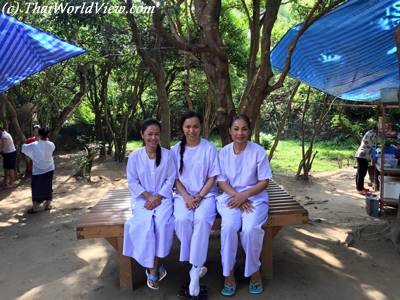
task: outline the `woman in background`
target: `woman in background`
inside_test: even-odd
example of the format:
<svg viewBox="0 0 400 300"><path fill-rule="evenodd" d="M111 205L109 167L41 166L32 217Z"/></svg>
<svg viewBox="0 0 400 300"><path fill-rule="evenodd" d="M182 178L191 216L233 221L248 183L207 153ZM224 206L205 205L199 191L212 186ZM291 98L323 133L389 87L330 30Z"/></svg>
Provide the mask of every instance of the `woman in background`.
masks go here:
<svg viewBox="0 0 400 300"><path fill-rule="evenodd" d="M41 203L44 202L44 210L49 210L53 207L51 206L52 198L52 183L55 167L53 157L53 153L55 149L54 143L48 141L49 130L45 128L42 128L38 130L39 140L29 144L22 144L22 152L32 160L32 176L31 180L32 198L33 206L27 212L31 214L36 213Z"/></svg>

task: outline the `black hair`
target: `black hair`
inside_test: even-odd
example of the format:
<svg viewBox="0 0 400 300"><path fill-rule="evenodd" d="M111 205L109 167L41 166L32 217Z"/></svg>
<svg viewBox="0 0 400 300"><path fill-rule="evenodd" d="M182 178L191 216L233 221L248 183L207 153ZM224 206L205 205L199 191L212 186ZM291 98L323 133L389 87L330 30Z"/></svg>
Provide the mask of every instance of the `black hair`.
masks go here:
<svg viewBox="0 0 400 300"><path fill-rule="evenodd" d="M239 115L234 115L231 119L229 124L229 128L231 128L233 124L236 120L244 120L246 123L249 129L251 129L251 123L249 117L245 114L237 114Z"/></svg>
<svg viewBox="0 0 400 300"><path fill-rule="evenodd" d="M40 128L38 132L39 136L45 139L48 138L49 132L50 132L49 129L45 128Z"/></svg>
<svg viewBox="0 0 400 300"><path fill-rule="evenodd" d="M148 127L152 125L155 125L159 127L159 128L161 132L161 126L160 122L154 119L147 119L142 123L141 130L142 135ZM161 147L158 143L156 150L156 161L155 163L157 168L160 164L162 155L161 154Z"/></svg>
<svg viewBox="0 0 400 300"><path fill-rule="evenodd" d="M182 134L183 132L183 125L186 120L194 117L198 118L198 119L201 125L203 122L202 116L200 113L192 111L189 111L182 115L182 116L180 120L180 129L182 130ZM185 150L186 142L186 136L183 133L182 135L180 146L180 162L179 173L182 174L184 165L183 159Z"/></svg>

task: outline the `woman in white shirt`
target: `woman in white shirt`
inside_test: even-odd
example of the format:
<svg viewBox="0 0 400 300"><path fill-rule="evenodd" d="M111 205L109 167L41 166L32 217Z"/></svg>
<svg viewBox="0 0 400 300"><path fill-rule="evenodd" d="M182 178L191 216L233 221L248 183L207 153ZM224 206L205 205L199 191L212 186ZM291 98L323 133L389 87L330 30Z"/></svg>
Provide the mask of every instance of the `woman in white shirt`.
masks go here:
<svg viewBox="0 0 400 300"><path fill-rule="evenodd" d="M217 193L215 181L217 175L219 175L218 154L215 146L201 137L201 126L202 120L201 115L195 112L188 112L181 117L180 127L183 133L182 139L172 149L178 170L178 175L175 185L177 192L174 196L174 207L175 229L176 234L181 243L180 252L180 261L188 261L192 266L189 274L190 276L189 293L192 296L198 296L200 291L199 278L205 275L207 269L203 266L207 257L209 239L211 228L216 216L216 202L215 198Z"/></svg>
<svg viewBox="0 0 400 300"><path fill-rule="evenodd" d="M132 215L125 224L124 233L123 255L132 257L141 265L146 268L147 286L152 289L159 289L159 281L163 279L167 273L164 267L158 261L169 254L172 244L174 227L173 212L172 189L175 181L176 171L172 153L159 145L161 128L160 122L153 120L145 120L142 126L141 135L145 146L136 150L129 155L127 166L128 187L132 197Z"/></svg>
<svg viewBox="0 0 400 300"><path fill-rule="evenodd" d="M30 144L22 144L22 152L30 158L33 162L31 183L33 207L26 212L31 213L36 213L39 206L44 201L44 210L51 210L52 192L52 185L53 175L55 167L53 157L53 153L55 149L55 144L47 140L49 132L46 128L41 128L39 131L39 140Z"/></svg>
<svg viewBox="0 0 400 300"><path fill-rule="evenodd" d="M245 254L245 276L250 277L249 290L250 294L258 294L263 292L262 280L259 270L261 264L260 259L264 235L262 225L266 223L268 215L268 193L265 191L272 176L268 158L264 148L257 144L249 141L250 133L250 123L248 117L244 115L239 115L232 120L229 130L233 142L225 146L219 153L219 158L221 175L217 179L219 186L223 192L217 199L217 209L221 217L221 250L223 273L225 280L221 294L225 296L234 296L236 289L236 283L233 275L238 245L238 232L241 227L240 237Z"/></svg>
<svg viewBox="0 0 400 300"><path fill-rule="evenodd" d="M15 170L16 164L16 154L17 154L12 137L9 133L4 130L4 128L0 127L0 151L2 154L3 158L4 180L2 185L6 188L14 187L14 182L16 178L16 174Z"/></svg>

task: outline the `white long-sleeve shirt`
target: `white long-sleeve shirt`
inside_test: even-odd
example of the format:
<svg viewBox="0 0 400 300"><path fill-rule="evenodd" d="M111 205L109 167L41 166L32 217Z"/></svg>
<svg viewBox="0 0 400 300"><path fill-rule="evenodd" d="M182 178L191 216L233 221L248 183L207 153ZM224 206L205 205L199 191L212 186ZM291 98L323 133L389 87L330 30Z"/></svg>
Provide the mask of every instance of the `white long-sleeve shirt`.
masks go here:
<svg viewBox="0 0 400 300"><path fill-rule="evenodd" d="M26 155L32 160L33 164L32 171L32 175L38 175L46 173L55 169L53 157L53 153L55 149L54 143L50 141L41 140L28 144L22 144L22 152Z"/></svg>
<svg viewBox="0 0 400 300"><path fill-rule="evenodd" d="M154 195L158 194L166 198L172 198L172 190L176 176L176 167L170 150L161 147L161 161L158 167L155 166L155 159L149 159L144 146L129 155L127 166L127 171L128 187L131 193L132 199L132 208L134 207L137 200L146 200L142 194L142 193L146 191Z"/></svg>

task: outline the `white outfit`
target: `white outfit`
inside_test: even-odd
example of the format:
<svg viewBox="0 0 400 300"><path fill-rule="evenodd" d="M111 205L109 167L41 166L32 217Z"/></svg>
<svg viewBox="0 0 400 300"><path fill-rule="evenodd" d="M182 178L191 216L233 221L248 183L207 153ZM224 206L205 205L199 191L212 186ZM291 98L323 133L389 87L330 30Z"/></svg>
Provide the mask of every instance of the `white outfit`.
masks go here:
<svg viewBox="0 0 400 300"><path fill-rule="evenodd" d="M215 199L217 192L215 183L196 209L188 209L182 196L177 192L174 196L174 208L175 230L177 236L181 243L180 254L180 261L188 261L195 266L203 266L207 257L209 238L210 232L216 216L216 199ZM183 158L184 165L182 174L179 174L180 162L180 141L172 149L176 163L178 172L178 178L190 195L198 195L206 182L210 178L219 175L218 153L215 146L204 139L200 139L200 144L194 147L190 147L186 146Z"/></svg>
<svg viewBox="0 0 400 300"><path fill-rule="evenodd" d="M3 131L1 135L1 140L3 147L2 152L6 154L9 153L16 151L15 145L14 145L12 137L8 132L4 131Z"/></svg>
<svg viewBox="0 0 400 300"><path fill-rule="evenodd" d="M55 149L55 146L53 142L43 140L39 140L29 144L22 144L22 152L26 155L31 159L33 163L32 170L32 175L38 175L46 173L54 170L55 168L53 157L53 153Z"/></svg>
<svg viewBox="0 0 400 300"><path fill-rule="evenodd" d="M264 233L262 226L267 220L268 216L268 193L262 190L259 194L249 197L254 207L253 212L249 213L241 212L239 208L229 208L227 205L232 196L224 193L217 197L217 209L222 218L221 229L221 251L223 271L223 276L229 276L235 265L238 243L238 230L242 228L240 235L243 248L246 254L245 265L245 276L248 277L260 269L260 256L262 248ZM216 180L226 182L232 186L238 193L249 189L255 186L259 180L266 180L272 178L268 157L263 147L255 143L249 141L246 146L243 152L238 155L234 154L233 143L227 145L220 151L219 155L220 169L221 173Z"/></svg>
<svg viewBox="0 0 400 300"><path fill-rule="evenodd" d="M161 148L161 163L157 168L155 165L155 159L149 159L144 146L129 155L127 166L127 173L128 185L132 198L132 215L125 224L124 229L124 236L123 255L130 256L134 258L138 263L147 268L154 268L154 258L158 257L162 258L168 255L172 246L174 225L173 218L173 213L172 190L176 176L176 169L172 154L168 149ZM154 195L160 195L164 197L161 201L161 204L152 210L144 208L147 199L141 194L146 191Z"/></svg>

